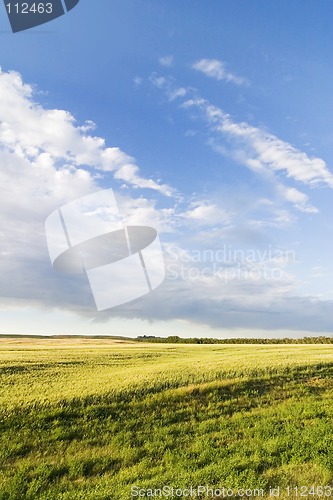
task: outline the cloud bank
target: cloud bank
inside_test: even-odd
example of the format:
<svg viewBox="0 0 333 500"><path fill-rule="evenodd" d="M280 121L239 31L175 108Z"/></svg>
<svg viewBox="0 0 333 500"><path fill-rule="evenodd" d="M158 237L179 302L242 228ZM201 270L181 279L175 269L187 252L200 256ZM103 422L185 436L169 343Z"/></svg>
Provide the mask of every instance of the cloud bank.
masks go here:
<svg viewBox="0 0 333 500"><path fill-rule="evenodd" d="M298 297L298 283L293 273L293 261L282 258L276 248L271 254L248 260L239 253L220 261L216 253L230 240L244 252L246 243L255 249L262 241L263 221L253 218L258 205L275 214L270 224L284 225L293 224L293 218L284 210L275 211L274 203L266 199L250 201L246 220L240 225L236 206L227 206L221 199L211 196L176 197L174 188L145 177L135 160L117 147L108 147L103 138L93 135L94 125L90 120L80 126L69 111L47 108L38 102L32 86L23 82L22 77L16 72L1 72L0 77L0 178L1 191L0 206L1 247L0 256L0 304L3 308L32 306L38 308L70 310L88 318L95 314L92 296L84 276L70 276L54 272L50 264L44 233L44 221L49 214L63 204L106 187L113 187L122 213L128 224L151 225L160 232L165 251L167 279L156 293L96 317L98 322L113 317L138 318L153 320L183 319L218 328L255 328L333 331L330 309L333 304L310 297ZM212 132L231 139L229 147L236 156L238 143L246 153L245 165L258 173L282 172L294 180L309 186L325 185L332 187L332 176L322 160L308 157L280 139L248 124L234 122L230 116L203 100L187 99L182 107L200 109ZM314 211L305 195L293 187L279 183L280 196L305 212ZM161 80L156 76L150 81L167 92L168 101L182 98L191 91L182 87L174 87L170 80ZM203 253L207 249L213 251L213 259L207 261ZM244 243L244 227L250 239ZM199 258L193 257L193 248L198 251ZM133 190L121 190L124 183Z"/></svg>

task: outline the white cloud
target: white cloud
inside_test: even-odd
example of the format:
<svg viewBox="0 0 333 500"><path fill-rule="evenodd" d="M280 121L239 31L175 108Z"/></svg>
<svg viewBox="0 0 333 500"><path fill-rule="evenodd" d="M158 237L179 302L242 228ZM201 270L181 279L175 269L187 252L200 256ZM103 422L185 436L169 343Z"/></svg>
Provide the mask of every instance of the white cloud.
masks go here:
<svg viewBox="0 0 333 500"><path fill-rule="evenodd" d="M282 209L276 209L274 204L274 208L271 215L266 214L265 218L257 219L252 219L248 222L251 226L259 228L271 227L276 228L287 228L295 224L296 220L296 217L286 210Z"/></svg>
<svg viewBox="0 0 333 500"><path fill-rule="evenodd" d="M96 170L114 172L116 179L130 183L133 187L150 188L168 196L172 194L172 189L168 186L161 184L150 179L145 179L139 175L139 167L135 164L135 160L118 148L106 147L104 138L88 135L95 125L89 120L84 126L77 126L74 118L68 111L53 109L54 110L45 109L35 101L32 86L23 83L21 76L14 72L0 72L0 97L1 101L0 118L0 144L2 149L33 162L38 161L39 155L47 153L54 163L60 162L62 167L89 167Z"/></svg>
<svg viewBox="0 0 333 500"><path fill-rule="evenodd" d="M168 80L166 77L159 76L155 73L154 73L150 76L150 80L154 86L160 89L162 89L167 86Z"/></svg>
<svg viewBox="0 0 333 500"><path fill-rule="evenodd" d="M183 97L187 94L187 90L183 87L179 87L177 88L169 91L168 96L170 101L172 101L179 97Z"/></svg>
<svg viewBox="0 0 333 500"><path fill-rule="evenodd" d="M146 225L154 228L160 233L169 233L174 230L175 218L175 207L168 207L158 208L155 200L151 200L141 197L134 199L133 197L127 196L118 192L116 197L118 206L124 222L128 225L139 226Z"/></svg>
<svg viewBox="0 0 333 500"><path fill-rule="evenodd" d="M89 121L81 126L77 125L72 115L65 110L48 110L36 102L31 86L24 84L18 73L0 73L0 182L2 193L0 200L0 230L2 245L0 256L0 296L5 308L13 304L19 307L32 304L36 307L71 309L84 316L92 314L94 310L90 290L83 277L73 277L54 272L49 261L44 232L44 221L53 210L67 202L100 189L100 177L111 171L114 179L125 182L132 187L150 188L155 192L171 195L173 191L167 186L142 176L134 159L118 148L106 147L104 139L90 134L95 125ZM148 298L112 311L111 316L134 317L169 320L175 318L191 320L199 324L234 327L287 327L300 329L304 325L310 328L332 328L330 311L331 303L315 303L308 299L289 299L295 291L296 280L285 264L269 259L258 263L242 263L241 272L246 273L239 280L237 263L224 269L221 275L212 272L210 277L196 275L183 278L179 274L173 280L170 268L168 278L156 293ZM163 208L154 200L138 196L137 200L118 192L117 199L120 209L128 224L138 225L145 224L154 227L179 248L179 259L175 262L166 255L166 264L176 264L176 271L189 254L182 243L195 244L216 250L231 235L234 212L223 205L222 198L213 199L200 197L189 202L177 199L175 207L172 197L163 198ZM309 205L301 192L291 188L282 194L303 208ZM219 133L219 112L210 109L209 122ZM170 100L174 89L166 78L155 82L165 89ZM183 271L201 272L200 263L186 262ZM267 160L258 158L258 153L251 158L264 170L268 168ZM280 271L279 279L264 275L265 267L271 273L273 266ZM251 219L243 222L247 230L251 228ZM285 221L289 215L281 212L280 217ZM269 200L261 202L271 208ZM255 245L258 232L255 236L251 241ZM304 310L310 313L303 320ZM242 232L238 226L234 231Z"/></svg>
<svg viewBox="0 0 333 500"><path fill-rule="evenodd" d="M137 77L134 77L133 81L136 86L140 86L142 84L143 80L143 78L139 76L135 76Z"/></svg>
<svg viewBox="0 0 333 500"><path fill-rule="evenodd" d="M108 170L108 165L114 173L114 178L120 181L124 181L134 188L148 188L157 191L166 196L172 197L175 193L175 190L167 185L159 183L151 179L144 178L139 175L139 167L134 163L134 159L130 157L117 148L107 148L101 153L106 166L103 170Z"/></svg>
<svg viewBox="0 0 333 500"><path fill-rule="evenodd" d="M164 91L170 102L174 101L177 97L184 97L189 91L184 87L180 87L175 85L174 79L171 77L164 77L160 76L154 73L150 77L150 82L156 87Z"/></svg>
<svg viewBox="0 0 333 500"><path fill-rule="evenodd" d="M320 211L315 207L314 207L308 203L309 199L308 196L301 192L295 188L285 186L280 184L277 185L277 189L285 200L294 204L294 205L298 210L309 213L317 213Z"/></svg>
<svg viewBox="0 0 333 500"><path fill-rule="evenodd" d="M163 285L143 301L124 306L120 312L127 317L154 320L187 320L200 325L208 325L214 328L242 328L246 330L256 328L266 330L268 336L275 330L284 329L302 331L306 330L316 333L333 331L333 325L331 312L332 302L320 300L310 297L297 297L298 282L289 269L290 261L287 251L276 257L258 253L258 260L244 260L229 262L213 258L221 255L216 251L211 253L207 247L202 251L187 250L175 244L165 245L165 255L167 278ZM112 312L107 312L96 319L103 320L112 317Z"/></svg>
<svg viewBox="0 0 333 500"><path fill-rule="evenodd" d="M200 109L211 128L211 132L217 134L216 139L211 139L209 143L214 149L223 154L229 154L235 159L260 175L274 179L272 175L276 172L285 173L287 177L311 187L323 185L333 188L333 175L323 160L317 157L310 157L290 144L269 133L262 129L252 126L245 122L235 122L231 117L218 107L214 106L204 99L199 98L188 100L181 106L185 109L195 107ZM317 209L309 204L307 195L292 187L283 186L276 178L277 191L284 199L294 204L297 209L307 212L316 213ZM219 145L219 137L224 139L223 145Z"/></svg>
<svg viewBox="0 0 333 500"><path fill-rule="evenodd" d="M248 80L242 77L240 77L226 70L225 63L219 60L215 59L202 59L195 62L192 66L192 68L199 71L203 73L207 76L213 78L217 80L222 80L233 83L238 86L247 85L249 84Z"/></svg>
<svg viewBox="0 0 333 500"><path fill-rule="evenodd" d="M190 210L186 211L182 216L189 221L194 221L198 224L207 226L224 225L229 223L231 219L231 215L225 210L219 207L215 204L212 204L208 202L197 202L192 204Z"/></svg>
<svg viewBox="0 0 333 500"><path fill-rule="evenodd" d="M0 232L2 244L0 259L0 293L1 301L17 303L20 298L24 303L38 304L44 307L74 308L82 313L93 306L90 290L83 277L63 275L52 270L46 244L44 222L51 212L66 203L101 189L101 179L105 183L105 173L109 171L113 175L108 177L114 186L117 180L124 181L133 188L147 188L171 197L173 190L167 186L141 176L134 159L116 147L106 147L104 139L90 135L96 124L90 121L78 126L68 111L46 109L36 102L32 86L24 83L20 75L14 72L1 73L0 78L0 183L1 187L0 208ZM154 202L144 201L131 200L132 218L143 223L150 221L160 229L167 228L168 214L155 208Z"/></svg>
<svg viewBox="0 0 333 500"><path fill-rule="evenodd" d="M166 55L168 56L161 57L159 58L159 62L162 66L169 67L173 66L174 58L172 55Z"/></svg>
<svg viewBox="0 0 333 500"><path fill-rule="evenodd" d="M311 269L310 274L311 278L325 278L329 276L330 278L332 275L332 273L328 269L323 266L315 266Z"/></svg>
<svg viewBox="0 0 333 500"><path fill-rule="evenodd" d="M50 264L45 240L44 227L45 219L52 211L68 202L100 189L100 179L104 172L112 172L114 179L124 181L133 188L147 188L171 196L174 192L167 186L141 176L135 160L117 147L106 147L104 139L89 135L96 125L88 121L82 126L78 126L70 113L63 110L48 110L36 102L31 86L24 84L19 74L13 73L1 73L0 84L0 184L3 188L0 204L0 221L2 245L0 260L0 289L6 303L10 299L15 303L20 297L25 303L38 304L45 307L76 308L81 314L92 308L89 288L81 278L55 273ZM193 228L223 220L225 213L214 204L207 201L185 204L185 208L176 208L170 198L165 198L165 207L157 207L157 201L141 197L135 198L116 192L118 205L127 224L138 225L149 225L166 234L176 231L183 233L188 230L189 220Z"/></svg>

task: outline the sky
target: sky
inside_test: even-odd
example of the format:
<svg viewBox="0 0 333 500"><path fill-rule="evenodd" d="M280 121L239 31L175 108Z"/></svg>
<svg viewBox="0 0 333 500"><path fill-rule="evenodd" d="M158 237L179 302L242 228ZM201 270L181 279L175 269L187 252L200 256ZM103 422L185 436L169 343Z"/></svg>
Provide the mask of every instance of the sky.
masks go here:
<svg viewBox="0 0 333 500"><path fill-rule="evenodd" d="M333 66L332 62L333 26L330 0L211 0L207 2L196 0L100 0L96 2L82 0L72 11L45 25L12 34L4 6L0 4L0 230L0 333L119 335L135 337L139 335L198 337L295 337L333 334L333 287L332 283L333 227ZM163 283L150 293L128 303L102 311L97 311L86 276L61 273L52 268L45 233L45 220L54 211L72 201L105 189L113 189L127 225L152 226L158 233L163 251L166 275ZM126 282L130 288L130 271Z"/></svg>

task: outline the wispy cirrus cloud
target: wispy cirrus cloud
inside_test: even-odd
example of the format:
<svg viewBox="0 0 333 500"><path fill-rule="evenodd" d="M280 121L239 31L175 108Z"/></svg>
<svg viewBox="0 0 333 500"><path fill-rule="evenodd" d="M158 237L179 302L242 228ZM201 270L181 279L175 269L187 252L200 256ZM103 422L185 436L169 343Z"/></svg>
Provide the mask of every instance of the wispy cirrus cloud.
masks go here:
<svg viewBox="0 0 333 500"><path fill-rule="evenodd" d="M184 87L175 85L175 81L171 76L166 77L153 73L149 79L152 84L156 87L164 91L169 101L171 102L178 98L185 97L189 90Z"/></svg>
<svg viewBox="0 0 333 500"><path fill-rule="evenodd" d="M211 134L206 143L215 151L224 156L228 156L240 164L245 166L256 174L266 178L274 188L276 196L285 201L294 205L298 211L310 213L318 213L318 209L310 204L308 195L292 186L287 186L275 174L284 173L286 177L311 187L323 185L333 188L333 176L323 159L316 157L310 157L287 142L261 128L253 126L245 122L236 122L230 115L200 96L197 90L191 87L182 87L178 85L174 78L170 76L166 77L153 73L150 77L150 82L165 93L169 102L187 96L193 96L179 104L182 109L198 109L208 124Z"/></svg>
<svg viewBox="0 0 333 500"><path fill-rule="evenodd" d="M236 75L227 70L224 62L216 59L200 59L193 64L192 68L203 73L204 74L209 77L218 80L223 80L234 84L240 86L244 86L249 85L249 81L245 78Z"/></svg>
<svg viewBox="0 0 333 500"><path fill-rule="evenodd" d="M263 168L268 167L274 171L284 171L288 177L292 178L300 182L312 186L325 185L333 189L333 174L328 168L324 160L317 157L310 157L287 142L280 139L276 136L262 129L253 126L245 122L237 122L233 120L231 116L205 99L190 99L183 104L183 108L194 107L199 108L203 113L205 118L212 126L214 130L237 141L244 146L248 147L247 152L250 153L248 166L258 171Z"/></svg>
<svg viewBox="0 0 333 500"><path fill-rule="evenodd" d="M222 154L229 155L239 162L258 174L265 176L280 172L284 173L286 177L310 187L321 186L333 187L333 175L323 159L316 157L310 157L287 142L268 132L263 129L253 126L245 122L237 122L228 114L221 109L202 98L195 98L186 100L182 105L183 109L198 108L208 123L214 136L209 142L211 147ZM294 204L296 208L302 211L316 213L317 209L308 203L308 196L293 187L284 186L280 180L276 179L277 191L285 199ZM218 143L220 138L223 144Z"/></svg>
<svg viewBox="0 0 333 500"><path fill-rule="evenodd" d="M277 173L284 173L286 177L310 187L325 186L333 189L333 173L322 158L308 155L291 144L262 128L254 126L244 121L238 122L222 109L212 104L206 99L202 98L197 90L191 87L183 87L178 85L173 77L161 77L155 73L150 77L151 84L164 91L170 102L177 97L191 96L180 105L184 109L198 109L209 126L212 134L207 143L219 153L231 156L237 161L258 174L266 175ZM308 197L293 187L282 187L277 190L285 196L286 200L294 203L299 210L311 212L316 212L316 209L307 203ZM197 69L206 67L206 61L211 61L203 59L194 65ZM215 69L212 74L219 65L212 65Z"/></svg>

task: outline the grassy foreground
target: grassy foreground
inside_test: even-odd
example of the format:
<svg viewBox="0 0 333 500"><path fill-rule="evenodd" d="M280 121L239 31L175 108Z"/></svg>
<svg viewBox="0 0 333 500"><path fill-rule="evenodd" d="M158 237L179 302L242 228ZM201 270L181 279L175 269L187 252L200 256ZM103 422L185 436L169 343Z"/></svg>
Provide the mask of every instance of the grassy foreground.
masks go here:
<svg viewBox="0 0 333 500"><path fill-rule="evenodd" d="M245 498L238 489L250 489L245 496L269 497L269 488L279 488L279 498L320 497L333 497L333 488L319 489L333 484L333 350L331 345L175 345L169 344L119 343L106 340L75 340L0 339L0 434L0 500L118 500L153 496L154 490L166 486L180 489L172 495L154 498L222 498L222 488L232 489L234 498ZM216 492L198 493L197 486L210 486Z"/></svg>

